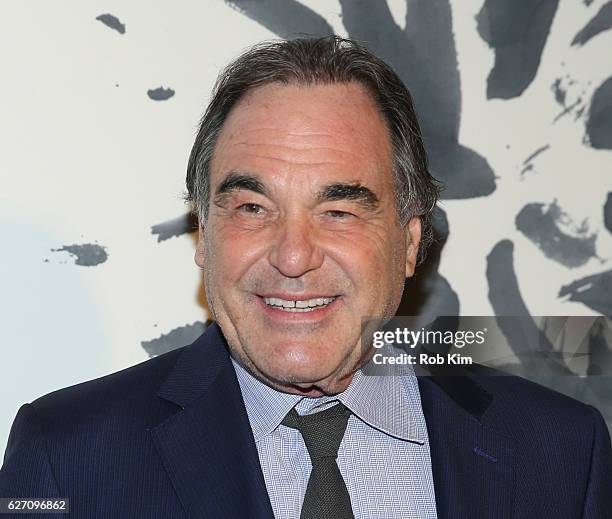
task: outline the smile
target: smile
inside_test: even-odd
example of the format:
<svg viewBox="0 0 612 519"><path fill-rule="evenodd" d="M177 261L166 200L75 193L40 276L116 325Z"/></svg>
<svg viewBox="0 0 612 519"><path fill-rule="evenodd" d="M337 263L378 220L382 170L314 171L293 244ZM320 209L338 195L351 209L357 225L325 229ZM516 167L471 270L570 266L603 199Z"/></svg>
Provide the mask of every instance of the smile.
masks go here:
<svg viewBox="0 0 612 519"><path fill-rule="evenodd" d="M262 298L267 305L286 312L300 313L301 312L311 312L316 309L325 308L335 300L337 296L332 297L315 298L304 300L288 300L271 297Z"/></svg>

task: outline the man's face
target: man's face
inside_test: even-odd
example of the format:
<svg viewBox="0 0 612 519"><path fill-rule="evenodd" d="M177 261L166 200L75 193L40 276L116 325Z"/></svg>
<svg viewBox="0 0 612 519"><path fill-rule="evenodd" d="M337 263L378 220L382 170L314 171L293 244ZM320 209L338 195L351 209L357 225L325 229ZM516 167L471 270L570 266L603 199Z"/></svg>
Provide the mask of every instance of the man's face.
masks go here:
<svg viewBox="0 0 612 519"><path fill-rule="evenodd" d="M412 276L420 235L419 218L413 218L404 228L400 228L394 197L391 144L384 121L368 94L358 85L349 83L311 86L270 84L251 91L233 108L218 137L211 166L209 216L201 232L195 262L204 269L208 303L227 340L234 358L261 380L280 390L312 396L336 393L346 388L353 374L369 355L360 346L361 319L368 316L392 316L400 303L405 276Z"/></svg>

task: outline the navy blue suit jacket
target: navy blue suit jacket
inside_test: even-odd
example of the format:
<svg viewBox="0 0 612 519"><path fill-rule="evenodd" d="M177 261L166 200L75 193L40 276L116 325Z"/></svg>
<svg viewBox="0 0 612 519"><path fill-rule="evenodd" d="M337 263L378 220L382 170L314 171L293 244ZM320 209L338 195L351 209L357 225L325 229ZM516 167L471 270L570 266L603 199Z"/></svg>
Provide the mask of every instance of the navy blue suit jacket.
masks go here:
<svg viewBox="0 0 612 519"><path fill-rule="evenodd" d="M220 329L214 324L192 345L170 352L114 374L48 394L20 408L12 428L0 476L0 497L69 497L72 518L160 518L273 519L273 515L239 386ZM466 376L419 377L422 404L429 433L438 516L442 518L532 519L612 519L612 459L609 434L598 410L517 377L473 374Z"/></svg>

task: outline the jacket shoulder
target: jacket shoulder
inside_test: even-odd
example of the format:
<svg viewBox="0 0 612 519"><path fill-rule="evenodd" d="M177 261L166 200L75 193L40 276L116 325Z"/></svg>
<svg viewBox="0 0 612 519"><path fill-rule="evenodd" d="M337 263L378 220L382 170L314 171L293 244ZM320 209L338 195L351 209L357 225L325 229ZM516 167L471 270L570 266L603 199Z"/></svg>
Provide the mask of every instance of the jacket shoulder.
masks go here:
<svg viewBox="0 0 612 519"><path fill-rule="evenodd" d="M79 425L95 427L96 423L119 421L129 417L133 420L154 422L162 408L162 401L155 398L156 393L176 363L177 359L190 346L184 346L132 366L110 374L51 392L38 398L29 404L36 414L46 433L66 434L77 429Z"/></svg>
<svg viewBox="0 0 612 519"><path fill-rule="evenodd" d="M492 396L491 403L483 418L485 421L492 420L506 428L508 432L512 430L512 436L518 436L526 441L540 435L550 435L554 438L583 438L591 436L594 426L602 422L601 413L593 407L576 399L538 383L519 376L506 374L498 370L486 367L478 366L473 371L473 380ZM564 375L558 375L548 380L542 379L542 382L558 382L558 377ZM580 379L575 379L575 383L580 383Z"/></svg>

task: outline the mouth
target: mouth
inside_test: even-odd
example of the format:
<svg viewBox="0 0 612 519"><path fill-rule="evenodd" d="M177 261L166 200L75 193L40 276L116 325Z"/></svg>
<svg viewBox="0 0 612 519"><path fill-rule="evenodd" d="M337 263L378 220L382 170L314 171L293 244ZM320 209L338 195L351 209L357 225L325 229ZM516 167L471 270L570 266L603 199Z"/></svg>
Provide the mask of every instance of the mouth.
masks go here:
<svg viewBox="0 0 612 519"><path fill-rule="evenodd" d="M261 308L266 316L273 322L282 323L284 325L288 323L308 323L321 322L326 319L337 311L343 298L342 294L324 294L311 292L298 295L276 292L274 293L265 293L257 295L257 299Z"/></svg>
<svg viewBox="0 0 612 519"><path fill-rule="evenodd" d="M332 296L330 297L317 297L299 300L291 299L285 299L277 297L262 297L262 299L267 306L277 310L289 313L305 313L312 312L316 310L320 310L325 308L332 304L339 296Z"/></svg>

